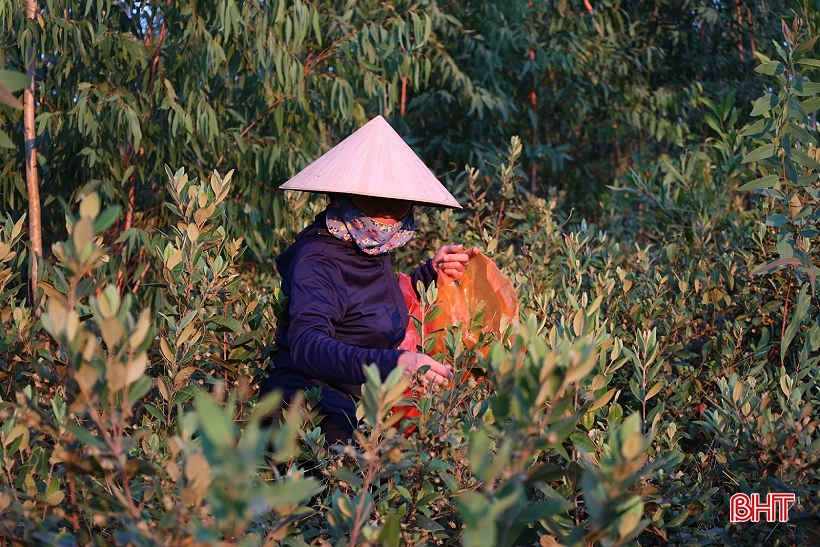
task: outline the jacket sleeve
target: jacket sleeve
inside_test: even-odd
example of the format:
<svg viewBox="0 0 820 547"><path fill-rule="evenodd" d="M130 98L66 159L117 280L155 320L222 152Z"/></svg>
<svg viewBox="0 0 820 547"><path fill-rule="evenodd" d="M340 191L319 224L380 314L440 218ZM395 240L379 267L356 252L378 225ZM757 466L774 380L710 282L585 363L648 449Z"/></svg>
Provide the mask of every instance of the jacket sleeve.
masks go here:
<svg viewBox="0 0 820 547"><path fill-rule="evenodd" d="M428 259L427 261L414 270L410 277L413 289L418 295L417 286L417 281L421 280L425 288L437 280L437 273L432 264L432 259Z"/></svg>
<svg viewBox="0 0 820 547"><path fill-rule="evenodd" d="M363 365L376 364L383 380L395 368L402 350L367 349L345 344L335 340L335 325L343 318L347 305L347 295L342 274L338 264L319 249L307 251L297 258L294 266L289 307L290 323L288 327L288 339L293 363L304 375L333 384L363 384L366 380L363 370Z"/></svg>

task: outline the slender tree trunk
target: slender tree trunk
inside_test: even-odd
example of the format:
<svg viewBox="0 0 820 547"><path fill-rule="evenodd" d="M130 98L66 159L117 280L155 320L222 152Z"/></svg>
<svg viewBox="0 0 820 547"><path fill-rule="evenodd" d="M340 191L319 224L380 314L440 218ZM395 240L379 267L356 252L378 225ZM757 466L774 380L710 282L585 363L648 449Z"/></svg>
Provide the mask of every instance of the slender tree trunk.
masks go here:
<svg viewBox="0 0 820 547"><path fill-rule="evenodd" d="M537 168L538 156L537 152L538 142L538 121L537 98L537 86L538 82L536 73L535 56L534 48L530 48L528 54L530 65L531 84L530 97L530 105L533 124L531 140L532 146L532 154L530 170L530 191L534 194L537 189ZM527 6L531 16L535 18L533 2L529 0ZM532 34L537 35L537 32L528 24L529 29ZM584 1L588 4L588 0Z"/></svg>
<svg viewBox="0 0 820 547"><path fill-rule="evenodd" d="M535 50L529 49L529 56L531 67L532 85L530 95L530 106L532 113L533 119L532 140L533 154L531 166L530 181L530 187L531 193L535 193L537 189L537 157L538 135L537 91L536 90L537 80L535 70Z"/></svg>
<svg viewBox="0 0 820 547"><path fill-rule="evenodd" d="M752 61L754 61L755 53L754 30L751 10L747 5L747 19L749 27L750 44Z"/></svg>
<svg viewBox="0 0 820 547"><path fill-rule="evenodd" d="M42 241L41 210L36 153L35 102L35 63L36 59L35 47L31 46L26 53L28 84L24 92L24 125L25 147L25 167L28 198L30 246L31 278L31 303L39 316L40 301L36 301L37 295L38 269L38 260L43 255ZM38 8L38 0L27 0L26 7L26 15L28 19L33 19L37 16Z"/></svg>
<svg viewBox="0 0 820 547"><path fill-rule="evenodd" d="M400 112L401 118L405 116L406 105L407 87L407 77L405 74L402 78L401 99L400 108Z"/></svg>
<svg viewBox="0 0 820 547"><path fill-rule="evenodd" d="M741 62L745 64L745 55L743 41L743 20L742 9L739 0L736 6L738 27L738 44L739 58Z"/></svg>

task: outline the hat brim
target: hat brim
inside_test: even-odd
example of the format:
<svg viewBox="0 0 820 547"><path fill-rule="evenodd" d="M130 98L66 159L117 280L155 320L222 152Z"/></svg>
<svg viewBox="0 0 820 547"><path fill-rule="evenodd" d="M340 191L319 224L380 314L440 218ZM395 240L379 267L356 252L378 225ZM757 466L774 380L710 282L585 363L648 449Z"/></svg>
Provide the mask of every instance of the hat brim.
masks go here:
<svg viewBox="0 0 820 547"><path fill-rule="evenodd" d="M459 209L463 208L415 153L382 117L378 116L363 126L282 185L280 189L314 192L348 194L411 201L420 205Z"/></svg>

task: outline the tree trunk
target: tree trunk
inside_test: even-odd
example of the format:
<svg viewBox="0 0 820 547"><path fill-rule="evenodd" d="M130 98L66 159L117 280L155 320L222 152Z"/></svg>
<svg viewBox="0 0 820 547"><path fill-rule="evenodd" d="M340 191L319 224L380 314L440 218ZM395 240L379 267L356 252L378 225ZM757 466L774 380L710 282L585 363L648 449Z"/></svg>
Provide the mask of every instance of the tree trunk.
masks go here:
<svg viewBox="0 0 820 547"><path fill-rule="evenodd" d="M537 83L535 68L535 53L534 49L529 49L529 56L531 67L532 85L530 95L530 106L533 118L532 141L533 152L530 176L530 191L534 194L537 189L537 168L538 124L537 95L536 87Z"/></svg>
<svg viewBox="0 0 820 547"><path fill-rule="evenodd" d="M739 58L741 62L745 64L745 55L743 41L743 20L742 9L739 0L736 7L737 12L738 32L738 44Z"/></svg>
<svg viewBox="0 0 820 547"><path fill-rule="evenodd" d="M752 61L754 61L755 55L754 29L751 10L747 5L747 18L749 29L750 41L751 55Z"/></svg>
<svg viewBox="0 0 820 547"><path fill-rule="evenodd" d="M35 47L31 46L26 54L28 84L24 92L24 125L25 147L25 164L27 191L28 195L29 233L31 241L30 248L31 276L31 302L38 316L41 302L37 301L38 261L43 254L42 245L41 210L37 167L36 148L35 107L35 62L36 58ZM26 9L26 17L33 20L38 14L38 0L27 0Z"/></svg>

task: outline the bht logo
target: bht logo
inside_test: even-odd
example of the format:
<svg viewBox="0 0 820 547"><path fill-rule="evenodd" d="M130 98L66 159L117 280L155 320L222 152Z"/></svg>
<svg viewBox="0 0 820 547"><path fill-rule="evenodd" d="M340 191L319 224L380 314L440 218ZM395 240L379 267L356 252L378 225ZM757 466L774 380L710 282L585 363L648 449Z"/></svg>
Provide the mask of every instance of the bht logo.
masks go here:
<svg viewBox="0 0 820 547"><path fill-rule="evenodd" d="M761 501L760 494L745 495L747 494L738 493L731 496L730 501L730 521L734 523L753 521L751 522L759 522L761 513L764 513L766 522L788 522L789 504L797 501L794 493L768 493L765 502Z"/></svg>

